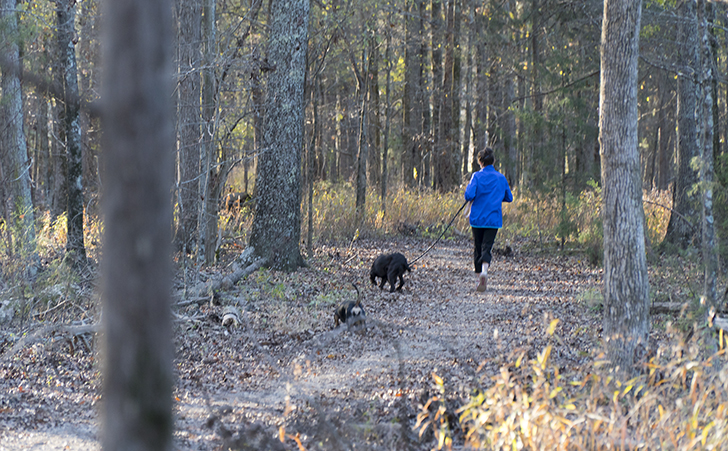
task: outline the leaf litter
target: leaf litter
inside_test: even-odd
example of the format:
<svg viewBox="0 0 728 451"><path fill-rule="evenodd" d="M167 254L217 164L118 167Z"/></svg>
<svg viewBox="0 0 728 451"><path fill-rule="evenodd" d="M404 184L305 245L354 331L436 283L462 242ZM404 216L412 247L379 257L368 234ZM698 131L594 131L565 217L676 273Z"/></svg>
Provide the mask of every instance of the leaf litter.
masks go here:
<svg viewBox="0 0 728 451"><path fill-rule="evenodd" d="M402 252L411 262L432 243L422 239L401 238L386 241L358 240L351 246L317 246L306 267L292 274L265 269L252 274L231 289L216 294L215 300L175 307L174 327L175 417L174 450L261 449L432 449L437 443L431 434L413 431L420 407L441 389L435 382L440 377L450 413L462 405L474 387L485 386L515 354L534 359L549 344L553 345L551 358L564 371L575 370L591 361L599 345L601 314L583 294L598 291L602 273L577 256L538 255L516 249L509 257L494 256L486 293L475 292L477 282L472 269L472 244L465 239L440 242L406 274L402 292L388 293L369 283L369 268L379 253ZM63 336L51 336L13 355L0 357L0 450L32 448L99 450L99 410L102 400L97 345L74 348ZM333 329L335 308L341 303L357 299L352 283L357 283L367 315L367 329L362 333L349 332L345 327ZM23 329L4 328L0 337L0 351L7 352ZM238 320L223 327L222 318L234 305ZM557 341L547 333L552 326Z"/></svg>

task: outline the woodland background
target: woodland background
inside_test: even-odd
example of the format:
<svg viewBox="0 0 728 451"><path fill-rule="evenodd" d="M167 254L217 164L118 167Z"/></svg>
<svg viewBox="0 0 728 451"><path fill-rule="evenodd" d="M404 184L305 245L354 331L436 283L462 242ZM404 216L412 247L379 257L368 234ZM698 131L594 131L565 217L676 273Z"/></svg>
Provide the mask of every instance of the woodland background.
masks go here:
<svg viewBox="0 0 728 451"><path fill-rule="evenodd" d="M140 343L159 343L169 324L149 322L134 330L130 312L144 311L159 319L166 310L163 279L168 263L166 243L171 241L185 296L216 277L204 274L221 262L225 250L268 248L262 265L291 270L305 264L299 246L312 258L318 245L397 233L433 235L457 208L448 208L474 169L474 154L487 144L496 148L497 164L521 200L509 219L518 219L519 238L553 245L563 253L571 245L597 265L605 257L607 271L616 267L612 258L636 237L638 246L626 258L638 271L616 275L626 281L642 278L631 302L641 308L648 305L645 254L689 256L698 249L704 260L703 310L696 306L693 326L702 331L716 316L725 211L726 58L725 5L703 1L579 2L524 1L282 2L248 1L111 2L104 18L96 1L4 2L0 5L3 32L0 176L4 286L10 318L49 318L69 302L37 295L45 288L80 276L93 285L96 262L109 262L106 294L109 341L141 331ZM625 46L625 61L634 57L636 73L627 71L622 88L635 89L636 120L623 113L628 149L605 142L600 120L620 110L600 105L600 79L621 65L604 54L619 55L622 48L600 47L600 40ZM604 40L620 5L632 8L626 17L639 27L639 55L628 52L636 37ZM624 215L640 226L614 231L614 206L631 197L632 183L643 193L641 205ZM140 369L163 386L171 384L165 362L171 350L158 346L160 358L143 361ZM158 27L123 28L132 21L127 5L163 19ZM107 377L106 405L122 405L128 381ZM619 295L608 277L605 281L605 325L619 324L622 313L606 319ZM153 413L170 401L136 399ZM708 339L707 348L723 353L723 336ZM130 434L120 428L107 437L107 446ZM161 95L173 100L175 113L167 118ZM627 189L614 177L624 166L628 167ZM101 217L100 205L122 206L110 216ZM279 137L290 138L290 152L281 154ZM145 426L163 441L166 427ZM139 220L165 227L134 230ZM649 228L667 211L666 227ZM123 278L127 260L141 263ZM163 154L169 142L174 143L174 159ZM132 291L141 286L152 288L137 298ZM426 223L412 220L429 214L437 218ZM650 319L640 312L642 334ZM111 346L109 361L121 362ZM285 203L272 202L279 190ZM167 35L175 37L174 46L166 46ZM537 361L544 370L548 352ZM160 230L172 226L172 239Z"/></svg>
<svg viewBox="0 0 728 451"><path fill-rule="evenodd" d="M366 167L365 188L381 194L381 212L386 212L387 192L402 188L449 192L461 186L475 166L473 154L487 144L497 148L498 167L521 194L558 199L564 206L600 179L598 131L599 89L599 38L601 31L602 1L493 1L313 2L311 9L305 91L305 144L301 157L304 213L312 190L355 181L357 167ZM7 2L5 16L17 13L17 30L5 26L5 45L17 44L24 77L20 97L4 96L5 123L2 146L4 219L21 216L32 206L38 218L50 223L65 216L69 226L69 248L82 255L95 244L78 232L86 220L98 217L101 143L98 117L100 58L98 1ZM175 53L176 155L171 201L175 204L175 238L178 250L184 247L212 264L219 246L216 218L227 192L252 194L260 136L262 99L267 75L273 70L266 58L268 7L260 1L180 1L175 4L176 45ZM703 124L694 112L703 84L697 75L706 64L712 68L712 132L716 179L716 207L720 209L725 177L726 69L725 4L705 2L709 39L703 43L694 1L645 1L643 7L639 62L639 149L642 185L645 190L672 190L676 212L693 221L698 207L681 199L690 197L699 172L693 158L699 156ZM686 246L684 221L675 220L667 240ZM559 235L566 240L576 233L566 216ZM709 45L710 61L702 61L699 49ZM304 219L304 231L312 225Z"/></svg>

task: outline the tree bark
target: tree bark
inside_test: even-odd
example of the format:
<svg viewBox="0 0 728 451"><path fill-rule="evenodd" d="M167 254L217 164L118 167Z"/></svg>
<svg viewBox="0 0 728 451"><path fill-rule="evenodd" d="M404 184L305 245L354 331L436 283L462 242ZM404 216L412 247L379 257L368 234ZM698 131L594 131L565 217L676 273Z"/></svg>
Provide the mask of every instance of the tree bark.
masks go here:
<svg viewBox="0 0 728 451"><path fill-rule="evenodd" d="M701 93L699 107L702 111L702 120L699 124L702 132L700 150L701 154L700 177L702 184L702 253L704 269L703 301L710 312L715 312L718 304L717 282L718 272L718 258L715 227L715 219L713 210L714 156L713 87L714 69L716 61L710 42L708 23L713 23L713 16L709 19L705 0L697 0L697 14L702 62L700 76Z"/></svg>
<svg viewBox="0 0 728 451"><path fill-rule="evenodd" d="M461 123L460 119L461 109L461 98L460 94L462 87L462 51L461 38L462 6L463 0L451 0L452 4L452 40L451 45L453 49L452 94L452 106L451 111L453 132L452 133L452 152L451 156L452 176L450 190L459 186L461 182L461 174L460 170L461 162Z"/></svg>
<svg viewBox="0 0 728 451"><path fill-rule="evenodd" d="M204 244L204 262L209 265L214 264L217 248L218 206L223 183L226 176L225 166L220 164L226 161L224 157L220 159L215 149L215 138L217 133L216 96L216 86L214 61L216 57L216 0L203 0L203 11L202 30L204 49L205 67L203 71L202 104L203 134L202 134L204 182L203 211L199 224L200 231L205 234L202 240Z"/></svg>
<svg viewBox="0 0 728 451"><path fill-rule="evenodd" d="M15 223L17 228L21 233L18 238L16 250L25 253L35 254L35 237L34 214L31 193L30 164L28 157L27 144L23 124L24 117L21 84L17 72L3 68L1 86L3 97L2 109L4 118L3 131L5 148L1 154L4 180L9 181L9 199L12 218L5 218ZM10 68L19 67L18 26L15 0L2 0L0 16L4 22L2 30L3 52Z"/></svg>
<svg viewBox="0 0 728 451"><path fill-rule="evenodd" d="M80 113L80 102L74 41L75 33L75 2L70 0L60 0L55 2L58 33L59 56L61 60L60 64L62 73L64 98L64 131L67 160L67 171L66 175L68 191L67 196L67 241L66 250L74 264L85 263L86 255L84 243L84 187L82 157Z"/></svg>
<svg viewBox="0 0 728 451"><path fill-rule="evenodd" d="M683 0L678 5L680 19L680 32L679 61L684 70L678 74L677 91L677 126L678 130L677 157L677 172L673 192L673 209L677 214L671 214L664 241L684 249L693 242L698 230L697 224L687 223L683 218L695 218L698 214L698 194L691 194L692 187L698 182L698 172L691 166L691 161L699 152L696 116L697 100L696 95L699 58L699 47L698 26L696 16L696 2L692 0Z"/></svg>
<svg viewBox="0 0 728 451"><path fill-rule="evenodd" d="M453 0L449 0L446 9L446 23L444 37L441 43L445 48L444 65L442 69L442 79L440 91L440 104L442 108L440 114L439 137L435 174L435 188L443 192L451 191L454 185L455 171L453 164L453 155L455 148L453 115L454 105L453 98L454 84L453 80L454 64L453 14L454 6Z"/></svg>
<svg viewBox="0 0 728 451"><path fill-rule="evenodd" d="M380 186L381 164L380 160L381 148L381 105L379 93L380 84L379 81L379 68L381 61L379 46L376 38L373 37L368 40L370 60L369 63L369 92L371 107L369 131L369 140L370 144L368 171L368 180L372 186Z"/></svg>
<svg viewBox="0 0 728 451"><path fill-rule="evenodd" d="M416 145L417 131L416 123L421 119L414 114L415 96L418 88L417 75L419 64L416 57L418 53L417 46L418 27L415 12L416 0L405 0L406 4L404 17L405 27L404 85L402 101L403 116L402 135L402 153L401 162L403 183L405 187L413 187L415 183L414 174L414 149Z"/></svg>
<svg viewBox="0 0 728 451"><path fill-rule="evenodd" d="M106 22L103 92L104 154L104 252L102 264L105 342L103 387L103 449L107 451L122 450L172 450L172 356L170 301L171 279L171 205L169 196L172 183L173 151L171 61L172 4L164 0L106 0L104 16L115 19Z"/></svg>
<svg viewBox="0 0 728 451"><path fill-rule="evenodd" d="M391 33L388 29L386 36L385 61L386 59L386 77L385 86L386 90L385 101L385 116L384 135L382 153L382 163L381 186L380 198L382 215L386 213L386 203L388 180L389 137L392 111L391 98L391 80L392 64ZM391 22L391 12L389 18Z"/></svg>
<svg viewBox="0 0 728 451"><path fill-rule="evenodd" d="M442 0L431 0L431 7L432 15L431 38L432 98L432 152L433 180L432 187L438 190L442 189L443 180L442 155L445 151L444 127L443 116L445 109L443 92L444 86L443 56L444 34L444 29L442 15Z"/></svg>
<svg viewBox="0 0 728 451"><path fill-rule="evenodd" d="M362 76L358 77L359 81L358 90L360 94L360 111L359 118L360 122L359 133L359 145L357 162L356 185L355 216L355 223L357 228L361 228L363 224L366 200L367 180L367 163L369 159L369 148L367 135L368 123L368 99L369 87L367 74L369 73L369 59L366 51L362 61L362 68L361 72Z"/></svg>
<svg viewBox="0 0 728 451"><path fill-rule="evenodd" d="M178 24L178 72L177 89L178 99L177 112L178 128L177 169L178 219L175 237L175 247L181 252L192 252L198 232L197 223L201 205L200 200L201 194L200 176L201 172L200 159L200 97L201 93L200 70L201 16L199 12L199 2L195 0L176 0Z"/></svg>
<svg viewBox="0 0 728 451"><path fill-rule="evenodd" d="M672 98L674 91L674 85L671 80L671 75L665 71L660 70L658 74L659 83L658 88L659 103L658 120L659 136L656 148L656 179L654 185L658 190L667 190L673 178L673 152L675 129L674 113L672 112L674 105Z"/></svg>
<svg viewBox="0 0 728 451"><path fill-rule="evenodd" d="M291 271L305 264L300 253L301 152L303 144L304 92L310 4L308 0L272 0L270 7L270 36L268 52L268 60L274 68L270 73L267 87L265 115L263 127L263 147L258 159L255 193L256 204L249 246L253 247L255 255L269 259L269 266Z"/></svg>
<svg viewBox="0 0 728 451"><path fill-rule="evenodd" d="M638 143L637 73L638 47L641 13L641 0L605 0L602 26L599 140L601 145L604 240L604 335L607 356L614 368L627 372L632 371L638 349L646 346L649 330L649 289L646 260Z"/></svg>
<svg viewBox="0 0 728 451"><path fill-rule="evenodd" d="M476 94L475 109L473 131L473 142L474 154L483 149L489 145L489 139L487 131L487 126L488 118L487 114L489 101L488 76L488 69L489 55L488 48L484 34L487 28L487 24L484 14L477 14L477 9L476 11L472 34L474 40L475 52L475 82ZM480 169L475 155L471 163L471 173Z"/></svg>

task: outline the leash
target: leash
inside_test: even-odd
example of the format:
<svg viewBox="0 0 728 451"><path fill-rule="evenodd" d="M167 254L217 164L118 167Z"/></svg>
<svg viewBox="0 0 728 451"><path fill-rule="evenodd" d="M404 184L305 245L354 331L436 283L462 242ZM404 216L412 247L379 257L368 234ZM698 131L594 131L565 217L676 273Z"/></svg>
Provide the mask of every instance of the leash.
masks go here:
<svg viewBox="0 0 728 451"><path fill-rule="evenodd" d="M465 201L458 211L455 214L437 239L419 256L413 260L408 263L410 265L420 259L430 251L444 235L448 228L449 228L460 213L465 207L469 201Z"/></svg>

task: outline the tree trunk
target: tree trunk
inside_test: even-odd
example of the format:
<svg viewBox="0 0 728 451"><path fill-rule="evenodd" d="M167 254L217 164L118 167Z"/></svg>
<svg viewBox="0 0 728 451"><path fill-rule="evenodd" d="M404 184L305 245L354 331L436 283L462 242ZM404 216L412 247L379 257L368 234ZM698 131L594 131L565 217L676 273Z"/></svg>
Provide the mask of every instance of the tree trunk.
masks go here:
<svg viewBox="0 0 728 451"><path fill-rule="evenodd" d="M444 35L442 13L442 4L441 0L431 0L431 7L432 15L431 38L432 96L432 144L433 188L438 190L442 189L442 155L445 151L443 133L444 135L443 113L445 110L443 91L444 87L443 78L443 54L442 50L444 43Z"/></svg>
<svg viewBox="0 0 728 451"><path fill-rule="evenodd" d="M604 335L607 357L615 369L631 373L638 354L638 349L646 347L649 330L649 286L647 272L638 145L638 105L637 101L638 47L641 13L641 0L605 0L602 26L599 139L601 144L604 236Z"/></svg>
<svg viewBox="0 0 728 451"><path fill-rule="evenodd" d="M369 154L368 175L368 180L372 186L379 186L381 182L380 177L381 172L380 167L381 139L381 109L379 93L379 67L381 60L379 47L376 39L370 37L369 42L370 55L369 68L369 91L371 106L369 133L369 140L371 143Z"/></svg>
<svg viewBox="0 0 728 451"><path fill-rule="evenodd" d="M705 0L698 0L697 4L698 16L699 34L702 62L700 76L701 95L698 107L702 112L702 119L699 123L702 133L700 150L701 154L700 177L703 186L702 193L702 253L704 269L703 299L709 311L715 312L718 302L717 288L718 266L718 258L715 227L715 219L713 211L714 153L713 90L714 67L717 59L713 53L709 34L708 23L712 24L714 18L708 16Z"/></svg>
<svg viewBox="0 0 728 451"><path fill-rule="evenodd" d="M178 24L178 79L177 83L178 105L177 109L178 131L177 165L178 217L175 240L175 248L185 253L193 251L198 232L197 223L201 208L200 161L200 94L200 63L198 59L201 51L201 16L199 12L199 2L195 0L176 0Z"/></svg>
<svg viewBox="0 0 728 451"><path fill-rule="evenodd" d="M386 78L385 85L386 89L385 102L385 115L384 138L382 152L382 164L381 187L380 201L382 214L386 214L386 203L388 180L389 136L392 110L391 99L391 80L392 64L391 33L388 29L386 36L385 59L387 63L386 70ZM391 20L391 12L390 14L390 22Z"/></svg>
<svg viewBox="0 0 728 451"><path fill-rule="evenodd" d="M417 78L418 68L420 63L417 59L418 51L417 41L418 33L418 24L415 16L416 6L415 0L406 0L406 5L404 17L405 27L404 85L402 103L403 114L402 137L402 179L405 187L413 187L415 182L413 173L414 169L414 146L416 145L417 131L416 123L420 118L416 117L413 110L415 98L418 87Z"/></svg>
<svg viewBox="0 0 728 451"><path fill-rule="evenodd" d="M697 224L689 224L684 218L695 218L698 213L698 202L697 194L692 194L692 188L698 180L698 173L691 166L692 158L699 155L696 115L697 101L696 97L697 85L697 73L699 61L699 40L695 0L684 0L677 6L680 13L680 35L679 58L682 67L688 69L678 74L677 91L677 119L678 123L677 170L673 192L673 209L676 214L671 214L664 240L683 249L690 245L698 231Z"/></svg>
<svg viewBox="0 0 728 451"><path fill-rule="evenodd" d="M453 57L452 84L452 105L451 109L452 123L452 151L451 155L452 175L450 190L454 189L460 185L461 179L460 164L461 166L461 123L460 119L462 78L461 73L462 62L461 39L461 24L463 17L461 13L462 3L463 0L450 0L452 11L451 17L452 29L452 38L451 42Z"/></svg>
<svg viewBox="0 0 728 451"><path fill-rule="evenodd" d="M225 176L224 169L220 164L218 154L215 150L215 140L217 128L216 102L215 97L216 89L215 82L214 63L216 56L216 0L203 0L203 8L202 31L204 46L205 67L203 71L202 101L203 137L202 141L203 149L203 168L205 175L203 214L199 224L200 230L204 232L204 255L206 264L210 265L214 263L217 249L217 238L218 208L220 195Z"/></svg>
<svg viewBox="0 0 728 451"><path fill-rule="evenodd" d="M69 0L56 1L56 16L57 20L59 52L63 81L64 103L64 121L67 162L67 185L68 189L67 206L67 242L66 249L73 264L85 263L86 258L83 229L84 221L84 187L83 176L80 115L80 105L74 39L75 35L75 2Z"/></svg>
<svg viewBox="0 0 728 451"><path fill-rule="evenodd" d="M454 43L454 0L449 0L446 7L446 23L444 37L441 44L445 47L444 65L442 69L442 82L440 90L440 103L442 107L440 115L438 155L437 159L435 187L444 192L452 190L456 176L453 164L453 155L456 151L455 144L454 104L454 92L455 86L453 78L454 74Z"/></svg>
<svg viewBox="0 0 728 451"><path fill-rule="evenodd" d="M104 253L102 263L105 340L104 364L103 449L107 451L121 450L164 451L172 449L172 362L173 354L170 307L171 271L171 205L169 196L172 183L173 151L171 64L172 4L163 0L106 0L104 17L115 18L106 23L103 94L104 150Z"/></svg>
<svg viewBox="0 0 728 451"><path fill-rule="evenodd" d="M367 109L369 87L368 80L369 66L368 56L365 51L362 61L362 76L358 78L360 96L360 108L359 145L357 162L356 185L355 218L355 223L357 228L361 228L363 224L366 200L367 178L367 163L369 159L369 150L367 134L368 124L368 107Z"/></svg>
<svg viewBox="0 0 728 451"><path fill-rule="evenodd" d="M318 109L319 98L318 98L320 83L315 79L311 86L312 121L311 127L312 129L310 143L307 152L307 177L308 181L307 186L307 241L307 252L310 259L313 255L313 199L315 172L315 155L317 147L321 148L319 129L320 129Z"/></svg>
<svg viewBox="0 0 728 451"><path fill-rule="evenodd" d="M473 107L472 96L472 87L473 81L472 72L473 61L472 38L472 34L468 33L467 37L469 41L467 47L466 65L465 86L464 90L465 94L465 122L463 126L463 136L461 162L461 170L462 174L466 174L470 172L471 156L470 147L471 149L472 119L472 111Z"/></svg>
<svg viewBox="0 0 728 451"><path fill-rule="evenodd" d="M658 87L659 93L658 121L659 135L656 152L656 176L655 185L658 190L667 190L673 178L673 148L675 124L672 109L674 105L671 99L674 92L674 86L671 81L672 77L667 71L660 70L658 76L659 83Z"/></svg>
<svg viewBox="0 0 728 451"><path fill-rule="evenodd" d="M426 73L428 48L425 36L425 26L427 21L426 0L417 0L418 12L418 37L419 47L417 59L418 63L416 72L416 96L412 114L416 133L416 143L413 147L413 167L417 168L416 185L422 187L428 187L431 179L431 158L429 133L430 125L430 114L428 98L428 86Z"/></svg>
<svg viewBox="0 0 728 451"><path fill-rule="evenodd" d="M475 54L476 78L475 82L476 92L475 110L473 132L473 146L475 154L489 145L489 141L487 131L487 110L489 101L488 97L489 93L488 84L488 47L484 35L487 25L483 14L476 14L474 22L474 29L471 33L475 42L473 43L476 49ZM471 173L480 169L475 156L472 160Z"/></svg>
<svg viewBox="0 0 728 451"><path fill-rule="evenodd" d="M541 63L540 58L541 54L540 49L541 21L541 2L544 0L532 0L532 17L530 41L531 45L531 65L533 108L534 116L533 133L531 137L531 145L527 152L527 162L523 165L524 183L524 187L529 188L538 187L545 177L540 171L535 170L538 165L533 164L543 158L543 147L545 136L545 132L543 124L543 97L541 91L540 67Z"/></svg>
<svg viewBox="0 0 728 451"><path fill-rule="evenodd" d="M270 74L267 86L265 116L263 130L263 151L259 156L256 176L255 199L255 211L249 245L253 247L255 255L269 259L269 265L291 271L305 264L300 253L301 154L303 145L304 93L309 12L309 0L272 0L270 7L270 35L268 53L268 60L274 68Z"/></svg>
<svg viewBox="0 0 728 451"><path fill-rule="evenodd" d="M35 254L35 237L34 214L31 192L30 165L28 157L26 138L23 126L24 115L23 110L23 101L20 80L17 72L12 69L3 68L1 85L3 100L2 105L4 124L2 124L4 148L1 155L4 179L9 181L10 207L13 217L5 219L15 223L21 234L18 238L16 250L25 255ZM15 0L2 0L0 15L4 23L2 30L3 51L9 67L14 68L20 67L18 40L18 26Z"/></svg>

